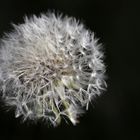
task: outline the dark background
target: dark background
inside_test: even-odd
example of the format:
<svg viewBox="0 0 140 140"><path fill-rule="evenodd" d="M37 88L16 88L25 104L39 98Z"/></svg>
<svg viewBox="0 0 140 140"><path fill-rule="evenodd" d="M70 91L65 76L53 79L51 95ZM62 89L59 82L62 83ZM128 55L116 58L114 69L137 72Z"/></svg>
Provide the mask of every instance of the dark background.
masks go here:
<svg viewBox="0 0 140 140"><path fill-rule="evenodd" d="M25 0L21 1L21 0L5 0L0 2L0 37L2 37L5 32L9 32L12 28L11 24L12 22L16 24L23 22L23 18L25 15L29 16L33 14L39 15L42 12L46 12L49 10L55 9L55 10L82 20L87 27L96 33L96 37L100 38L100 42L104 44L106 58L105 62L107 66L108 84L108 89L101 97L97 98L86 114L80 118L80 122L77 126L69 125L64 122L57 128L48 127L43 121L36 124L32 124L28 122L22 124L20 119L14 119L14 111L6 112L7 108L4 107L2 102L0 105L0 140L10 139L11 140L39 140L43 139L48 140L101 140L140 140L140 92L139 88L140 84L139 73L140 69L139 64L140 47L139 42L140 32L139 28L140 24L140 18L139 5L138 1L132 0L62 0Z"/></svg>

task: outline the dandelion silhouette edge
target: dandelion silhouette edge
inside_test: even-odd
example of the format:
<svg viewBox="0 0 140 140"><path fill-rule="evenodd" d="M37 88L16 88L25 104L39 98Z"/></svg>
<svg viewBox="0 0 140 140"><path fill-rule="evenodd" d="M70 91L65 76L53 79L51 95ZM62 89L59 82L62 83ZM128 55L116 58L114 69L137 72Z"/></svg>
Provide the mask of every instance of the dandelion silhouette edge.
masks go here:
<svg viewBox="0 0 140 140"><path fill-rule="evenodd" d="M26 119L33 120L44 119L51 124L55 126L60 124L62 118L67 117L75 125L79 116L83 113L83 110L88 110L89 103L91 102L96 95L100 95L106 86L105 77L105 66L103 60L104 56L102 51L102 47L94 36L94 33L85 28L83 24L77 21L75 18L66 16L56 15L52 12L47 14L42 14L38 17L34 15L32 18L25 18L25 23L17 25L14 25L14 30L1 39L0 58L0 83L1 95L5 103L9 106L15 107L15 116L17 117L22 116L25 121Z"/></svg>

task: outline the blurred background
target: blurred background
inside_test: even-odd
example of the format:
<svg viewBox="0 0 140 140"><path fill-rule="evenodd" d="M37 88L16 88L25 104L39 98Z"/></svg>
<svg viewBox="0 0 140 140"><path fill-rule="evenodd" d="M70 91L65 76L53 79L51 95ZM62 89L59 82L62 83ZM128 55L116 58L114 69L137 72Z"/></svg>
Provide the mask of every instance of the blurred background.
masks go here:
<svg viewBox="0 0 140 140"><path fill-rule="evenodd" d="M94 31L96 37L100 38L99 42L104 45L105 55L106 56L105 61L107 68L108 80L107 78L108 87L107 91L93 102L88 112L80 118L80 123L74 127L71 123L67 124L64 122L56 128L49 127L46 123L42 122L35 124L28 122L21 124L21 118L15 119L13 110L6 112L7 108L3 104L1 100L0 105L0 140L39 140L43 139L48 140L109 140L140 140L140 89L139 91L140 82L139 78L140 74L139 60L140 50L140 32L139 28L140 24L140 14L138 1L124 0L27 0L0 0L0 37L2 37L5 32L9 32L13 29L11 23L19 24L23 22L23 18L25 15L30 16L34 14L38 15L43 12L44 13L50 10L58 11L81 20L90 30Z"/></svg>

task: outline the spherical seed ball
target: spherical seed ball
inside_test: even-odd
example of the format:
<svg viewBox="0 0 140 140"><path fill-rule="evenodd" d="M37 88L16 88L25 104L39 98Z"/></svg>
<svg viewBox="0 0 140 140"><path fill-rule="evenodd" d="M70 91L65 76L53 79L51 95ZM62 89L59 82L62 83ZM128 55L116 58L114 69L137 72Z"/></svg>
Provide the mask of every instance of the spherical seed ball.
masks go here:
<svg viewBox="0 0 140 140"><path fill-rule="evenodd" d="M103 53L101 50L101 45L97 44L97 39L94 38L94 34L85 28L83 24L78 22L75 18L65 16L55 15L53 12L48 14L43 14L39 17L34 16L29 19L26 16L24 24L14 25L14 31L8 34L1 40L0 53L0 87L3 99L7 105L15 107L15 113L16 117L23 116L24 120L28 119L35 120L42 118L55 126L61 122L62 117L68 117L73 124L76 124L78 116L83 112L84 108L88 109L89 102L97 95L100 95L105 86L104 76L105 68L103 61Z"/></svg>

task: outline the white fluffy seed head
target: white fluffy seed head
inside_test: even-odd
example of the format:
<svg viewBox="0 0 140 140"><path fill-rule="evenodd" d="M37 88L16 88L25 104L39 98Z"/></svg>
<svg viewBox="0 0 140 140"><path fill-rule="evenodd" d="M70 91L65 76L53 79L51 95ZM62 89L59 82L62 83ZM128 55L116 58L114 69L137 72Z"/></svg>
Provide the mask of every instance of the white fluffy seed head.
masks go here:
<svg viewBox="0 0 140 140"><path fill-rule="evenodd" d="M33 16L31 19L25 18L25 23L18 26L14 25L14 31L6 36L6 38L2 39L0 49L0 88L2 92L2 97L7 104L16 108L16 117L23 116L24 120L28 119L35 120L42 118L46 120L55 126L61 122L61 118L67 116L73 124L77 124L77 117L84 111L80 111L85 107L87 110L89 103L95 95L99 95L106 85L104 79L105 67L103 63L103 53L101 50L101 45L98 45L93 33L84 28L83 24L79 23L75 18L57 16L53 13L48 14L43 14L39 17Z"/></svg>

